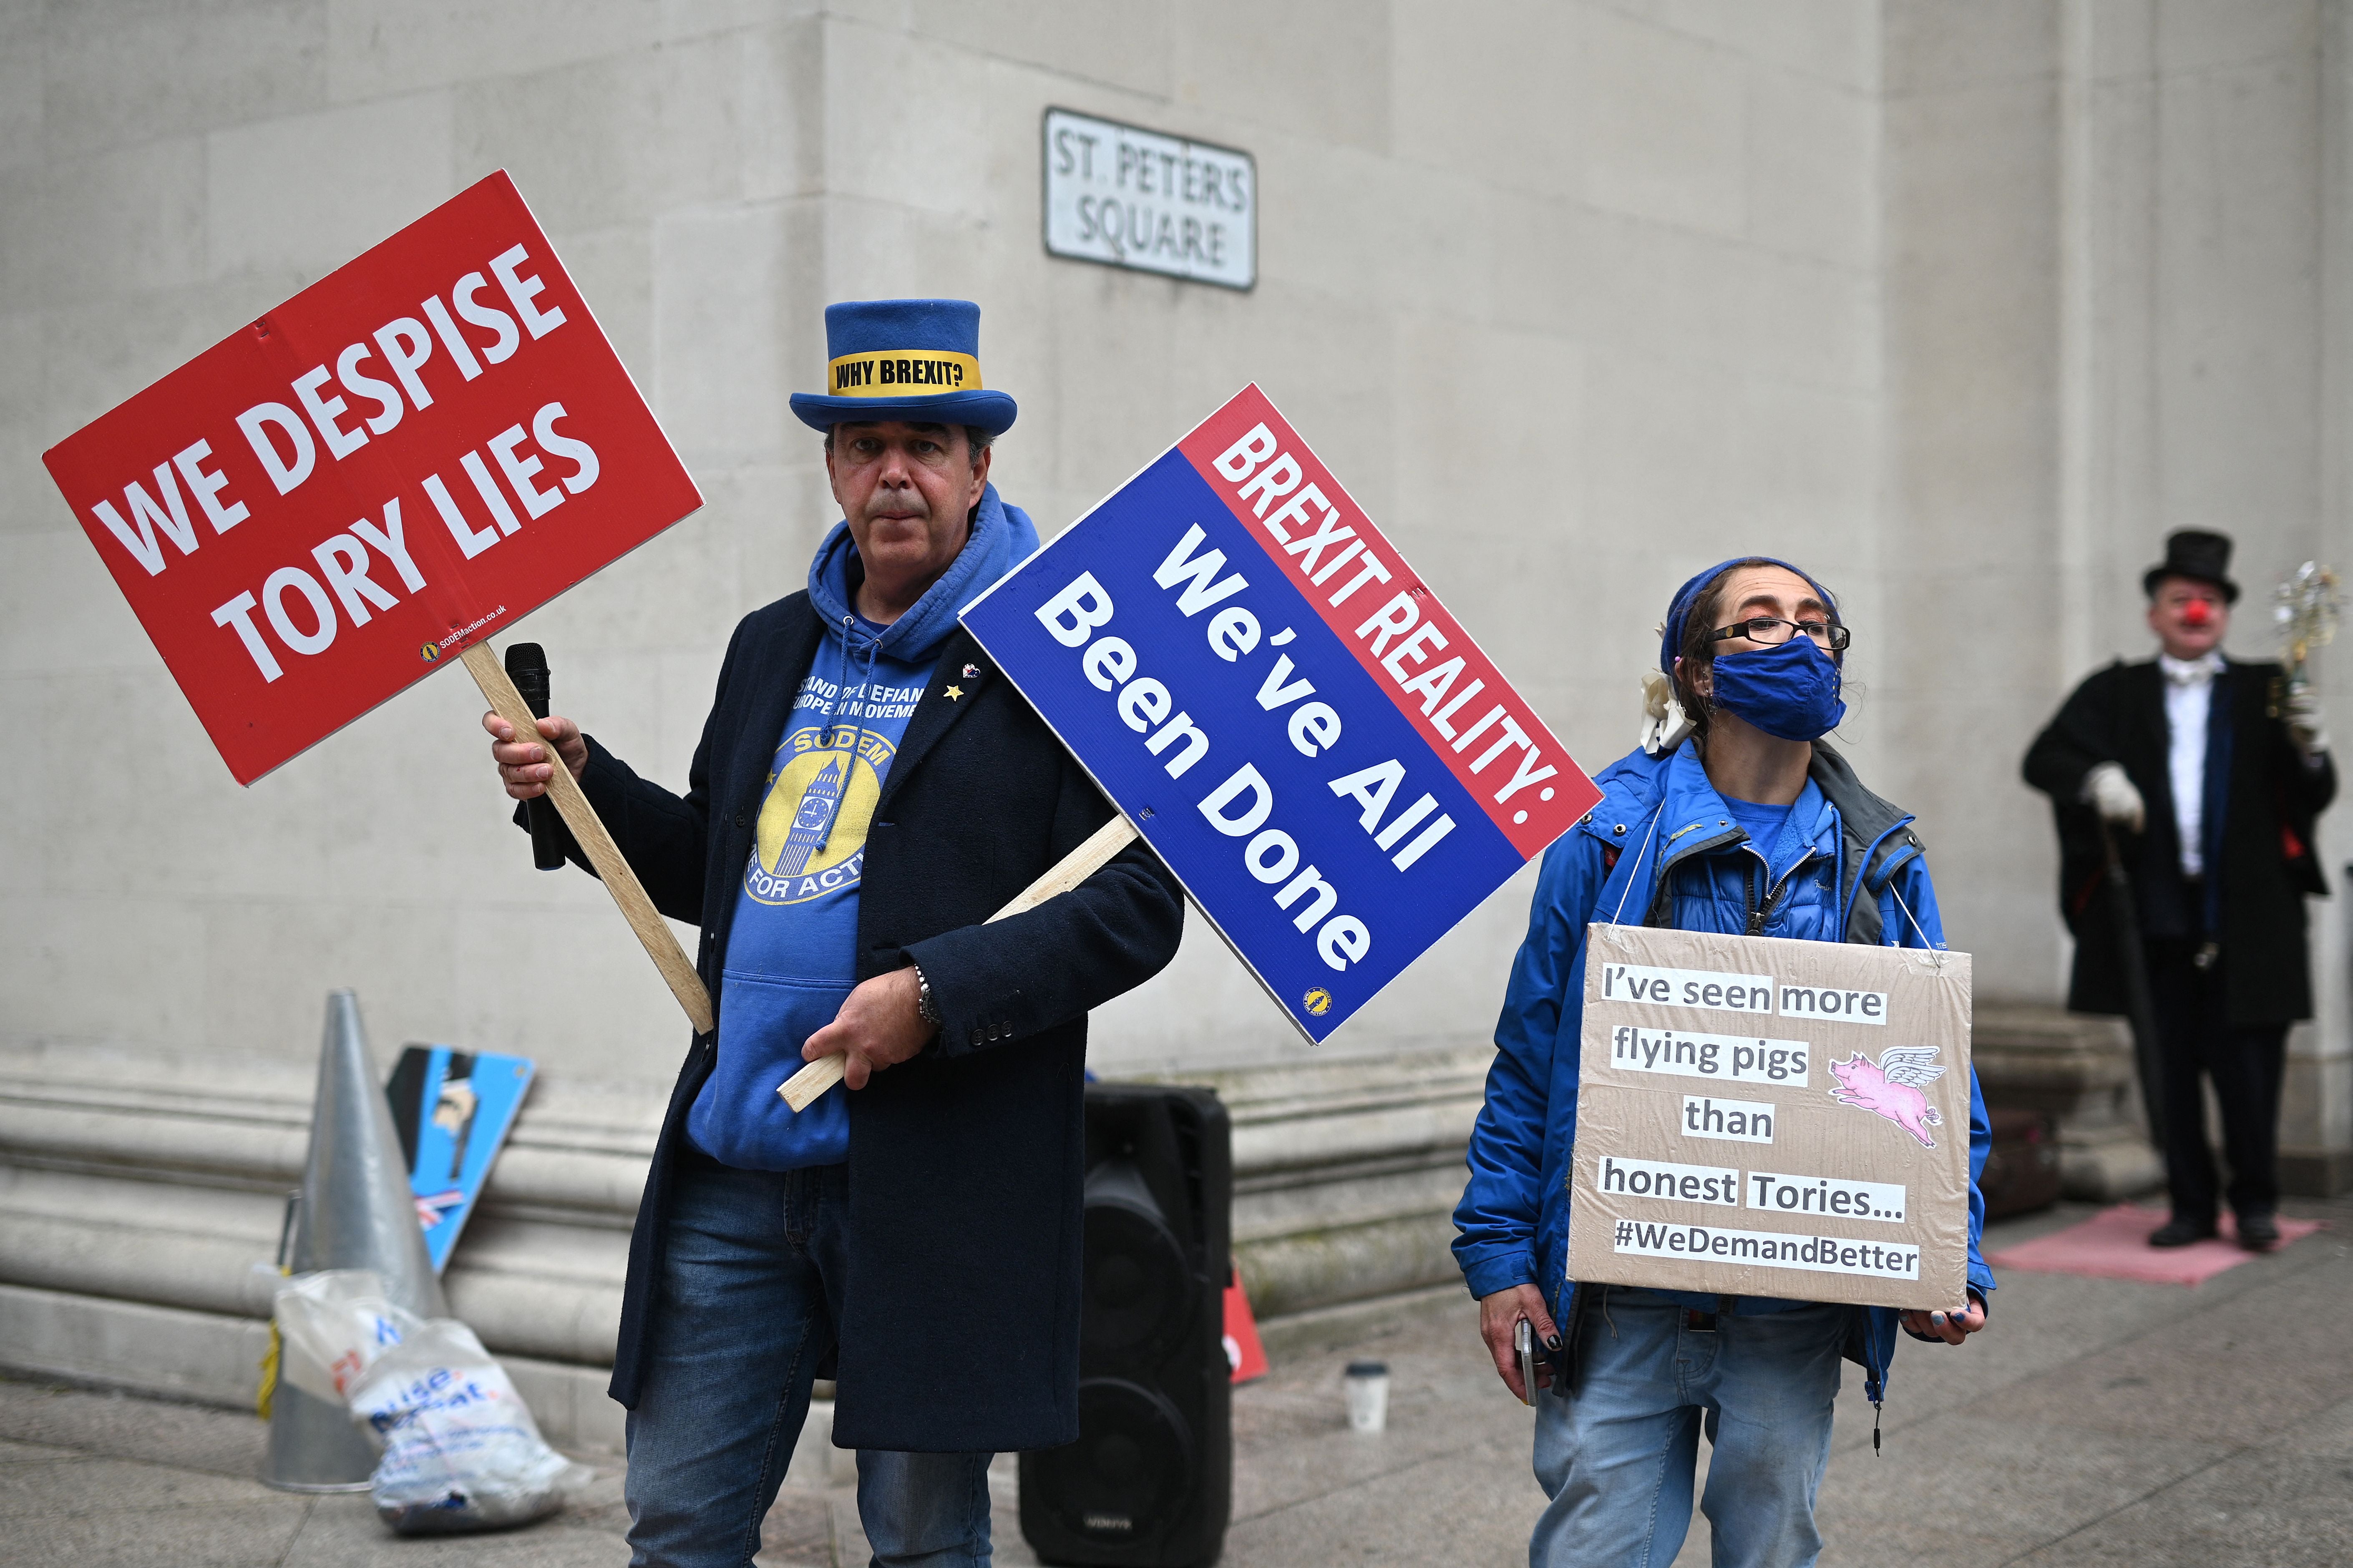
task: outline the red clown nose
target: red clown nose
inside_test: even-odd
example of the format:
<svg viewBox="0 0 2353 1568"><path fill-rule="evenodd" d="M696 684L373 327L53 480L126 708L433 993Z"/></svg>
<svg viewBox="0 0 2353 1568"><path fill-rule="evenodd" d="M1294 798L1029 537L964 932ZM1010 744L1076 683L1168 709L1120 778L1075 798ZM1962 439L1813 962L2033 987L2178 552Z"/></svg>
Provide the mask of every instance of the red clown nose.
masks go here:
<svg viewBox="0 0 2353 1568"><path fill-rule="evenodd" d="M2209 625L2212 618L2212 608L2210 603L2204 600L2191 600L2183 606L2182 618L2185 626L2193 628L2201 628Z"/></svg>

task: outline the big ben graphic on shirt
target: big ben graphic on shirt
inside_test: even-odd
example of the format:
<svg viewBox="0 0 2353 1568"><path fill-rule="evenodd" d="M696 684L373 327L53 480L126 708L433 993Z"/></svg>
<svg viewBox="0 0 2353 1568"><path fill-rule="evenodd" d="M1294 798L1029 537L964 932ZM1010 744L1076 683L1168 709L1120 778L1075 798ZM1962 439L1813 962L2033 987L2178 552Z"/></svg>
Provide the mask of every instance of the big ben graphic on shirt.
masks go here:
<svg viewBox="0 0 2353 1568"><path fill-rule="evenodd" d="M853 889L859 885L870 824L904 725L923 693L923 685L877 686L835 693L829 683L809 679L771 763L744 883L745 895L764 905L792 905Z"/></svg>
<svg viewBox="0 0 2353 1568"><path fill-rule="evenodd" d="M780 878L805 873L810 859L823 848L830 830L835 826L849 769L848 757L839 756L826 763L805 789L794 816L793 825L775 862L772 872Z"/></svg>

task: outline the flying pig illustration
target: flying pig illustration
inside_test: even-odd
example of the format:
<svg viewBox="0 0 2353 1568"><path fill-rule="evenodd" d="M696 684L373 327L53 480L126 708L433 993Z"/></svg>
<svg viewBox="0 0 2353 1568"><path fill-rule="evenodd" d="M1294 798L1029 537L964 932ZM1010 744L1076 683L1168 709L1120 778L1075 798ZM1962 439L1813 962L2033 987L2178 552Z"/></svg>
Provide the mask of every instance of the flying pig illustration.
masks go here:
<svg viewBox="0 0 2353 1568"><path fill-rule="evenodd" d="M1868 1110L1896 1123L1915 1137L1926 1149L1937 1147L1926 1128L1943 1123L1939 1110L1928 1104L1922 1089L1945 1073L1945 1066L1936 1065L1936 1048L1926 1047L1896 1047L1883 1052L1876 1066L1858 1052L1846 1062L1831 1062L1830 1070L1841 1086L1829 1091L1839 1103Z"/></svg>

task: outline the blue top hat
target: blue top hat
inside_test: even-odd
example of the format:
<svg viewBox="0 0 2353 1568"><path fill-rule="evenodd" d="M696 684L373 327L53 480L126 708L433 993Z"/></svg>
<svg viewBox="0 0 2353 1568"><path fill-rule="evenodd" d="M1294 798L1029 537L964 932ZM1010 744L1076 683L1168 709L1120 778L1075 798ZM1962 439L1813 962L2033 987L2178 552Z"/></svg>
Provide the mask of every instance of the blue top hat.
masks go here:
<svg viewBox="0 0 2353 1568"><path fill-rule="evenodd" d="M1016 422L1015 400L1002 392L984 390L976 354L980 307L970 301L952 300L894 300L836 303L826 309L828 361L826 393L792 395L792 411L809 426L828 432L837 423L897 421L971 426L997 435Z"/></svg>

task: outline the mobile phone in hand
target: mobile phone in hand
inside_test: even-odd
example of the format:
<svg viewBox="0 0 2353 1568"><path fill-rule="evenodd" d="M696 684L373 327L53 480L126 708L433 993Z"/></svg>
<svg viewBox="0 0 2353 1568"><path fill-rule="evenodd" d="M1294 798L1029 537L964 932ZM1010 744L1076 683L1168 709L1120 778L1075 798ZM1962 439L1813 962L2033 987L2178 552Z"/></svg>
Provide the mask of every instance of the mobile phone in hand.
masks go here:
<svg viewBox="0 0 2353 1568"><path fill-rule="evenodd" d="M1524 1391L1522 1402L1531 1406L1535 1405L1538 1386L1536 1372L1537 1361L1533 1326L1529 1320L1523 1318L1516 1321L1514 1331L1514 1345Z"/></svg>

